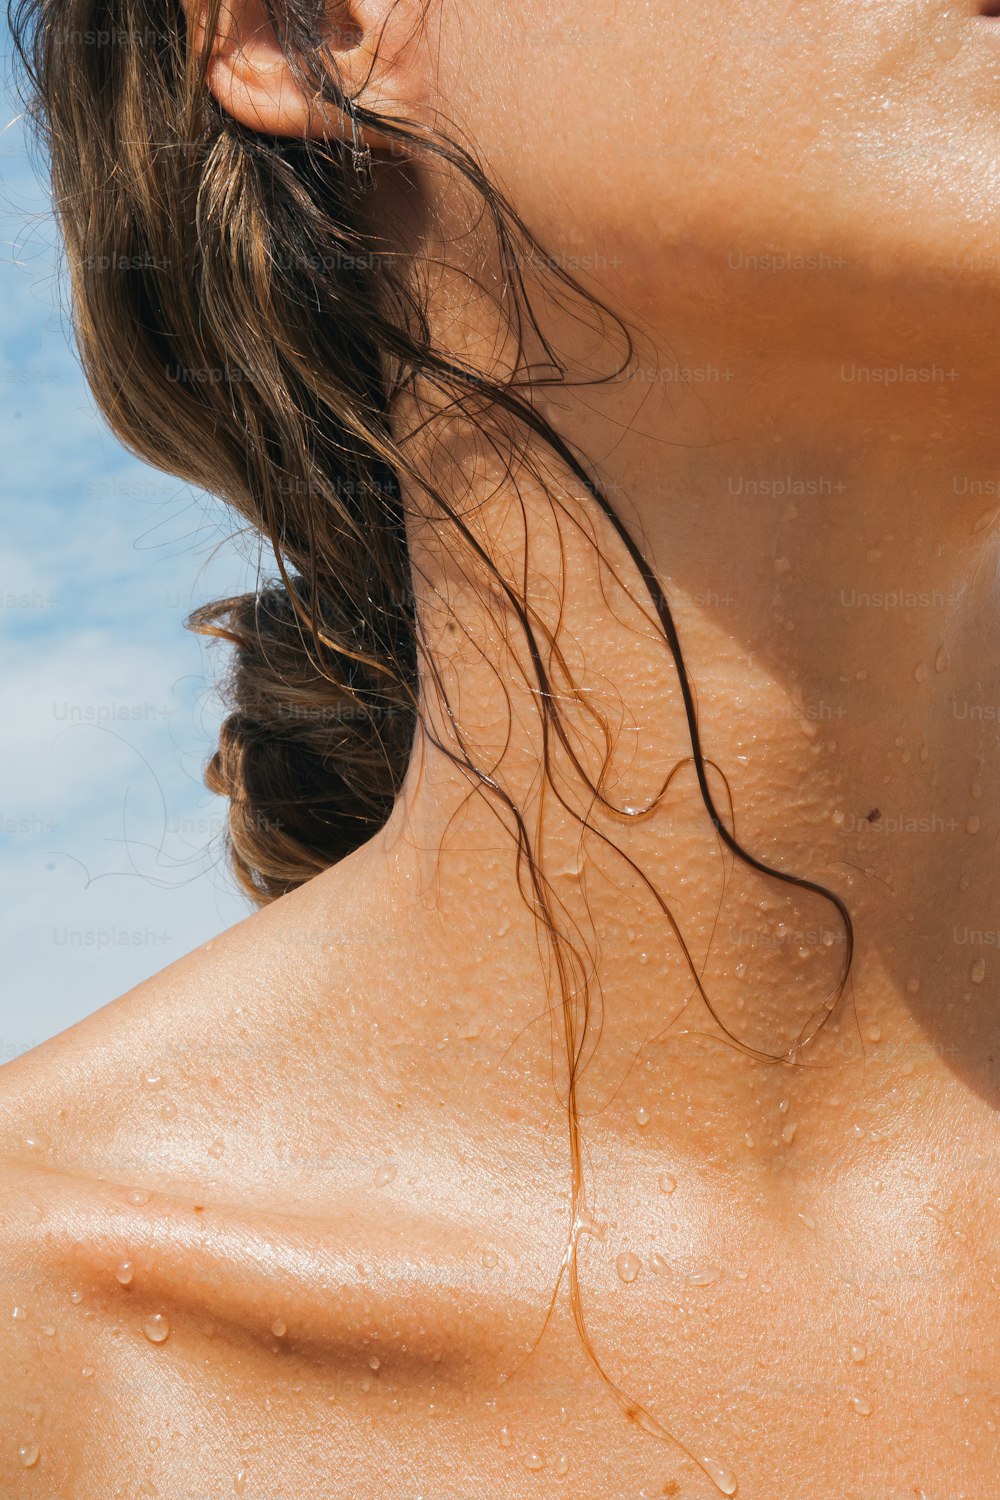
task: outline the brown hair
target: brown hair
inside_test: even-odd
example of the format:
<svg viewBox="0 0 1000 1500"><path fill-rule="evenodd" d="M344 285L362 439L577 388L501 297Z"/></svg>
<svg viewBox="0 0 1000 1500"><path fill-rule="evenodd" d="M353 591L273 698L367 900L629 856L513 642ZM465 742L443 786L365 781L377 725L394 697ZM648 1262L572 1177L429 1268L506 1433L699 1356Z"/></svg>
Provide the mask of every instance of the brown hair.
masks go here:
<svg viewBox="0 0 1000 1500"><path fill-rule="evenodd" d="M669 607L657 580L596 479L531 402L529 380L498 379L435 348L406 254L386 253L367 226L344 142L262 136L227 115L203 85L221 0L208 0L203 51L196 56L177 0L8 0L10 30L33 88L25 112L51 159L53 203L67 252L77 346L93 396L118 439L141 459L227 500L272 547L278 578L262 590L195 609L188 625L233 643L228 716L205 776L210 787L230 798L229 841L235 873L256 903L271 901L331 866L383 826L399 790L420 718L417 666L423 648L414 600L399 480L408 477L495 581L523 637L543 721L587 777L569 742L543 647L556 648L531 605L496 568L452 503L418 471L387 423L393 399L416 382L473 427L502 422L544 444L586 490L620 537L653 604L678 673L701 795L720 841L746 865L832 901L847 927L845 960L836 998L846 986L853 950L851 918L838 894L768 865L744 850L717 811L708 784L692 695ZM567 374L533 318L523 270L527 266L619 328L628 362L634 347L626 327L541 247L467 146L355 105L356 116L405 148L430 152L460 175L492 228L519 364L528 334L540 340L557 382ZM470 756L439 745L480 788L506 805L517 831L517 858L527 862L535 910L556 951L569 1078L566 1103L573 1169L571 1238L567 1261L574 1314L587 1353L629 1417L657 1436L678 1441L609 1378L590 1342L580 1309L575 1228L583 1188L576 1092L589 1015L588 984L571 985L574 951L516 805ZM276 35L305 91L342 106L334 59L324 47L324 0L267 0ZM803 1041L778 1059L745 1046L717 1017L666 904L646 881L685 952L700 994L732 1042L764 1059L789 1062Z"/></svg>

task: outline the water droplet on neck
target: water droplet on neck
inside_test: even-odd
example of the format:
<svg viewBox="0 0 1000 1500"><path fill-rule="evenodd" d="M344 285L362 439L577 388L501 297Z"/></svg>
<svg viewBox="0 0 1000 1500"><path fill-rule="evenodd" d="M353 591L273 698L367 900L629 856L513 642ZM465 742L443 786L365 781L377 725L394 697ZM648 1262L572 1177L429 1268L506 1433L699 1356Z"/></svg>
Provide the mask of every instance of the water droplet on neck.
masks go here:
<svg viewBox="0 0 1000 1500"><path fill-rule="evenodd" d="M133 1265L129 1260L124 1260L117 1265L114 1272L115 1278L123 1285L128 1285L132 1282L134 1273Z"/></svg>
<svg viewBox="0 0 1000 1500"><path fill-rule="evenodd" d="M142 1325L143 1333L149 1341L158 1344L166 1340L170 1332L169 1320L162 1314L153 1314L146 1318Z"/></svg>
<svg viewBox="0 0 1000 1500"><path fill-rule="evenodd" d="M88 1366L81 1367L81 1376L86 1379L91 1378L94 1374L94 1367Z"/></svg>
<svg viewBox="0 0 1000 1500"><path fill-rule="evenodd" d="M506 1425L501 1427L499 1439L502 1446L510 1448L512 1440L509 1430Z"/></svg>
<svg viewBox="0 0 1000 1500"><path fill-rule="evenodd" d="M975 834L979 832L981 827L981 821L976 815L970 815L966 821L966 829L968 833Z"/></svg>
<svg viewBox="0 0 1000 1500"><path fill-rule="evenodd" d="M641 1268L641 1260L631 1252L622 1252L616 1259L616 1271L623 1282L631 1282L635 1280Z"/></svg>
<svg viewBox="0 0 1000 1500"><path fill-rule="evenodd" d="M559 1476L563 1476L568 1472L569 1462L567 1455L563 1454L558 1456L553 1466L553 1472Z"/></svg>
<svg viewBox="0 0 1000 1500"><path fill-rule="evenodd" d="M852 1360L859 1363L864 1361L866 1357L866 1347L859 1343L852 1343L850 1346L850 1355Z"/></svg>
<svg viewBox="0 0 1000 1500"><path fill-rule="evenodd" d="M159 1113L164 1120L171 1120L176 1117L177 1111L177 1105L172 1101L166 1101L161 1107Z"/></svg>
<svg viewBox="0 0 1000 1500"><path fill-rule="evenodd" d="M234 1477L233 1484L233 1489L236 1494L244 1494L246 1487L248 1474L246 1468L240 1468Z"/></svg>
<svg viewBox="0 0 1000 1500"><path fill-rule="evenodd" d="M276 1318L271 1325L271 1332L276 1337L283 1337L287 1331L287 1324L280 1318Z"/></svg>
<svg viewBox="0 0 1000 1500"><path fill-rule="evenodd" d="M700 1460L701 1465L706 1473L712 1480L723 1495L730 1496L735 1493L737 1486L736 1478L729 1469L711 1458L703 1455Z"/></svg>
<svg viewBox="0 0 1000 1500"><path fill-rule="evenodd" d="M28 1316L28 1310L24 1307L19 1305L12 1308L11 1317L15 1320L25 1320Z"/></svg>
<svg viewBox="0 0 1000 1500"><path fill-rule="evenodd" d="M487 1249L483 1251L481 1258L482 1265L487 1268L494 1268L498 1263L498 1254L495 1250Z"/></svg>
<svg viewBox="0 0 1000 1500"><path fill-rule="evenodd" d="M214 1138L207 1148L207 1153L214 1158L220 1158L224 1151L225 1147L224 1141L220 1138Z"/></svg>
<svg viewBox="0 0 1000 1500"><path fill-rule="evenodd" d="M865 1415L870 1415L872 1410L871 1403L864 1397L855 1396L851 1398L851 1404L853 1408L858 1414Z"/></svg>
<svg viewBox="0 0 1000 1500"><path fill-rule="evenodd" d="M721 1275L721 1269L716 1266L706 1266L697 1268L688 1275L688 1283L694 1285L706 1285L718 1280Z"/></svg>
<svg viewBox="0 0 1000 1500"><path fill-rule="evenodd" d="M544 1455L536 1452L532 1452L524 1456L522 1461L525 1468L532 1471L538 1471L544 1468L546 1461Z"/></svg>
<svg viewBox="0 0 1000 1500"><path fill-rule="evenodd" d="M50 1149L52 1144L51 1139L45 1132L40 1131L36 1131L24 1137L24 1144L28 1149L42 1151L46 1151Z"/></svg>
<svg viewBox="0 0 1000 1500"><path fill-rule="evenodd" d="M986 971L986 961L984 957L978 957L972 963L969 970L969 977L971 982L975 984L982 983L985 977Z"/></svg>
<svg viewBox="0 0 1000 1500"><path fill-rule="evenodd" d="M938 651L935 658L935 670L939 673L946 671L951 663L947 651L943 645Z"/></svg>
<svg viewBox="0 0 1000 1500"><path fill-rule="evenodd" d="M146 1189L137 1188L129 1191L127 1195L127 1201L131 1204L138 1206L142 1206L148 1202L151 1195Z"/></svg>
<svg viewBox="0 0 1000 1500"><path fill-rule="evenodd" d="M376 1169L374 1176L375 1186L384 1186L390 1184L395 1178L397 1174L397 1167L392 1164L386 1164Z"/></svg>
<svg viewBox="0 0 1000 1500"><path fill-rule="evenodd" d="M676 1179L671 1173L665 1173L660 1175L658 1182L660 1191L666 1194L670 1194L675 1190L677 1185Z"/></svg>
<svg viewBox="0 0 1000 1500"><path fill-rule="evenodd" d="M634 1112L636 1121L639 1126L644 1126L649 1123L650 1117L650 1111L644 1106L638 1106Z"/></svg>
<svg viewBox="0 0 1000 1500"><path fill-rule="evenodd" d="M25 1467L32 1467L38 1463L40 1453L37 1445L31 1444L22 1445L18 1450L18 1455L20 1463Z"/></svg>

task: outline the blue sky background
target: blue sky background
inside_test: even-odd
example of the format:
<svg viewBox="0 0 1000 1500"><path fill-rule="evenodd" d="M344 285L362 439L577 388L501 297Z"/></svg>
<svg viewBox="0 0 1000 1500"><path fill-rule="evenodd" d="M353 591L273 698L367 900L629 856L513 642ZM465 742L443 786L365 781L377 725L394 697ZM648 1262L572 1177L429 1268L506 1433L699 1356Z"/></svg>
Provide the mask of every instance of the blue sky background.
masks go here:
<svg viewBox="0 0 1000 1500"><path fill-rule="evenodd" d="M40 152L29 151L13 86L13 47L4 23L0 104L0 520L0 696L4 722L0 775L0 1063L86 1016L251 911L226 869L220 841L227 803L205 791L201 778L223 712L212 685L224 658L181 626L194 604L255 585L257 549L230 536L237 523L215 499L137 461L113 438L94 406L72 345L68 287Z"/></svg>

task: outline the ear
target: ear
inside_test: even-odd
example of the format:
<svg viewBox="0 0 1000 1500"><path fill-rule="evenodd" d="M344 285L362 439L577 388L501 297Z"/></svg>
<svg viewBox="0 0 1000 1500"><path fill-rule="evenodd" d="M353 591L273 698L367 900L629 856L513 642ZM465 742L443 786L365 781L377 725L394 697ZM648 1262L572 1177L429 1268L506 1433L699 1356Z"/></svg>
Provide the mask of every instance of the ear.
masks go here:
<svg viewBox="0 0 1000 1500"><path fill-rule="evenodd" d="M263 134L313 137L350 136L350 123L337 105L318 106L303 94L279 46L263 0L222 0L205 83L221 106L239 122ZM423 50L417 44L424 0L331 0L326 44L337 60L344 90L366 108L412 116L412 109L424 97ZM204 0L181 0L192 31L191 44L199 52L204 38ZM373 147L389 143L387 137L365 125L361 137Z"/></svg>

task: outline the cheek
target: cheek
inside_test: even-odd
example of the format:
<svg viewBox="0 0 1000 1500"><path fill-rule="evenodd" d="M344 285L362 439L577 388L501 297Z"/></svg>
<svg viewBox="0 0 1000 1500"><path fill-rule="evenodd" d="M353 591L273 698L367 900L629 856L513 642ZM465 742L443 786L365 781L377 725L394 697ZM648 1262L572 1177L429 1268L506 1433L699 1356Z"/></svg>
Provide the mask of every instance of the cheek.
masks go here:
<svg viewBox="0 0 1000 1500"><path fill-rule="evenodd" d="M1000 23L970 22L976 0L653 0L572 6L531 0L516 11L476 2L453 24L447 68L460 118L502 176L516 206L553 255L646 304L676 271L685 276L693 246L706 275L724 276L731 254L837 251L859 263L874 258L905 274L994 242L1000 221Z"/></svg>

